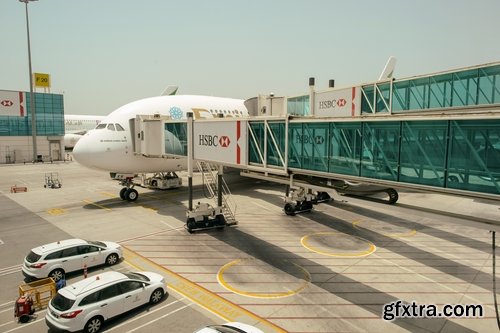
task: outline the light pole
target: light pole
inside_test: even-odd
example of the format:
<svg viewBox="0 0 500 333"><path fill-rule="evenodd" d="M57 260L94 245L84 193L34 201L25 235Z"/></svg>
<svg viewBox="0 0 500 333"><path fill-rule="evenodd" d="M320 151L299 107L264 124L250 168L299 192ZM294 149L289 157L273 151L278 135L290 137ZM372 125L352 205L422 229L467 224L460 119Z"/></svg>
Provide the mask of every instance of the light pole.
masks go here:
<svg viewBox="0 0 500 333"><path fill-rule="evenodd" d="M33 162L37 162L37 153L36 132L36 124L35 103L33 89L33 79L31 59L30 40L29 28L28 9L28 3L34 1L39 1L37 0L19 0L20 2L25 3L26 20L27 30L28 55L29 69L30 94L30 101L31 123L32 132L33 150Z"/></svg>

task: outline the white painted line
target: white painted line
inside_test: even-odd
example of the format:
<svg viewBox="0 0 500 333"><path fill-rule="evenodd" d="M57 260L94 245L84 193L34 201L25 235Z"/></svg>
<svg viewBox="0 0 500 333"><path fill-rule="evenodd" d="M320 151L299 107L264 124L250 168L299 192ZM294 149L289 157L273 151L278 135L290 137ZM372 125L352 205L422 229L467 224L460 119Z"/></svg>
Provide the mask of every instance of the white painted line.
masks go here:
<svg viewBox="0 0 500 333"><path fill-rule="evenodd" d="M1 245L5 244L0 238L0 245Z"/></svg>
<svg viewBox="0 0 500 333"><path fill-rule="evenodd" d="M131 330L127 331L127 333L133 332L144 327L149 325L152 323L162 319L175 313L186 308L191 306L194 303L190 303L190 304L185 305L182 307L172 311L162 316L150 321L147 323L137 327Z"/></svg>
<svg viewBox="0 0 500 333"><path fill-rule="evenodd" d="M180 302L186 298L184 297L181 298L151 311L149 311L139 316L134 317L120 324L105 330L104 332L108 332L116 329L129 324L131 322L137 320L146 316L150 314L154 313L167 307L176 303Z"/></svg>
<svg viewBox="0 0 500 333"><path fill-rule="evenodd" d="M4 332L2 333L7 333L15 331L26 327L45 320L45 315L43 315L43 317L32 322L27 323L13 329ZM42 310L39 312L37 312L36 315L39 315L40 313L41 312L46 312L46 310Z"/></svg>
<svg viewBox="0 0 500 333"><path fill-rule="evenodd" d="M2 304L0 304L0 307L2 307L6 305L9 305L14 303L14 301L10 301Z"/></svg>

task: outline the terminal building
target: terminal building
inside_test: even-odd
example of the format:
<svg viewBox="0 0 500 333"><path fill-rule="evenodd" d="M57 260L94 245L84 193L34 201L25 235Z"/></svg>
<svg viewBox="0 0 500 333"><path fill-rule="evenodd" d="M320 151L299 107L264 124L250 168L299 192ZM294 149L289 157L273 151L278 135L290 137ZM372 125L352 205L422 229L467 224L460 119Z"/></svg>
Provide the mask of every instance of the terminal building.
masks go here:
<svg viewBox="0 0 500 333"><path fill-rule="evenodd" d="M20 163L33 162L33 149L32 122L30 106L30 92L0 90L0 164L9 163ZM44 162L62 160L64 156L64 144L63 139L65 131L64 124L64 108L63 95L59 94L43 93L34 92L35 102L37 162Z"/></svg>

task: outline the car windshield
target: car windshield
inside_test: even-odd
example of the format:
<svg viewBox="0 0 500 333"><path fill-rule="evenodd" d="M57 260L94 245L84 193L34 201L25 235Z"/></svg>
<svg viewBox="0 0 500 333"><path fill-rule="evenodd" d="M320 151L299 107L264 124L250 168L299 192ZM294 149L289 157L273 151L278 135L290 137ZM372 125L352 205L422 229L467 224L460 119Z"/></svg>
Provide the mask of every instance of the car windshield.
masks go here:
<svg viewBox="0 0 500 333"><path fill-rule="evenodd" d="M222 325L214 325L212 326L208 326L212 329L213 329L218 332L223 333L246 333L246 332L238 328L230 326Z"/></svg>
<svg viewBox="0 0 500 333"><path fill-rule="evenodd" d="M98 241L87 241L89 244L104 248L106 248L106 244L102 242Z"/></svg>
<svg viewBox="0 0 500 333"><path fill-rule="evenodd" d="M150 281L148 277L139 273L136 273L132 272L130 273L124 273L128 278L137 280L146 281Z"/></svg>
<svg viewBox="0 0 500 333"><path fill-rule="evenodd" d="M41 256L37 254L32 251L29 251L31 252L27 255L26 259L29 263L33 263L38 261L41 257Z"/></svg>
<svg viewBox="0 0 500 333"><path fill-rule="evenodd" d="M52 300L51 303L54 308L60 311L65 311L70 309L73 305L75 301L67 298L58 293L57 294Z"/></svg>

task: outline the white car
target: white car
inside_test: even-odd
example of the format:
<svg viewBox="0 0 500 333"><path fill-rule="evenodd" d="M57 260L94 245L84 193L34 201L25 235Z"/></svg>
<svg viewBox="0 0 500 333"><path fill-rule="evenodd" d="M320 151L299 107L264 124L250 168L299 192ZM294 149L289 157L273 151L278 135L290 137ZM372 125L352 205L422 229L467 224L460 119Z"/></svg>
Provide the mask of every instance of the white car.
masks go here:
<svg viewBox="0 0 500 333"><path fill-rule="evenodd" d="M193 333L265 333L257 328L253 326L247 324L236 322L230 322L220 325L215 325L207 326L196 331Z"/></svg>
<svg viewBox="0 0 500 333"><path fill-rule="evenodd" d="M86 333L96 333L101 329L105 321L147 303L156 304L162 300L166 292L166 284L163 276L153 272L138 272L124 273L109 271L98 275L90 277L60 289L54 298L50 301L45 318L46 324L52 329L74 332L82 330Z"/></svg>
<svg viewBox="0 0 500 333"><path fill-rule="evenodd" d="M104 264L113 265L119 262L123 255L122 249L120 245L116 243L107 241L88 241L80 239L68 239L40 246L32 249L30 253L25 257L22 269L24 276L31 278L38 278L52 277L56 283L67 273L84 269L85 266L90 267Z"/></svg>

